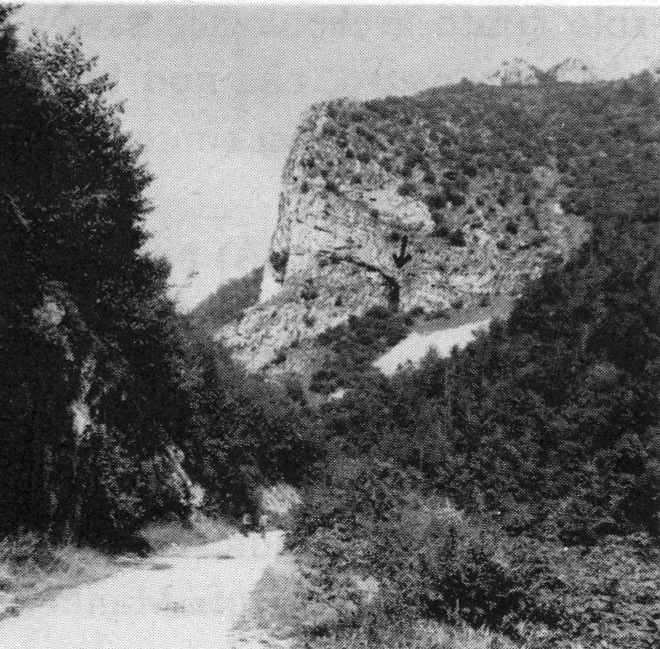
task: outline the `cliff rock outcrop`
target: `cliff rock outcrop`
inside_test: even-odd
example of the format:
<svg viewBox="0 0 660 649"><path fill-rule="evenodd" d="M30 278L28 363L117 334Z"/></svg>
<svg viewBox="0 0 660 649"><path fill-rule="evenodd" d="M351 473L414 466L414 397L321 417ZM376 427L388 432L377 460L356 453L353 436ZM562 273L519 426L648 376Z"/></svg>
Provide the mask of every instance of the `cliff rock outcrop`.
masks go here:
<svg viewBox="0 0 660 649"><path fill-rule="evenodd" d="M568 58L546 70L540 68L517 56L516 58L504 61L497 70L487 76L485 83L497 86L505 86L520 85L529 86L556 82L561 83L594 83L597 79L595 74L583 60L575 58Z"/></svg>
<svg viewBox="0 0 660 649"><path fill-rule="evenodd" d="M524 59L517 57L509 61L503 61L497 70L487 77L486 83L493 85L535 85L540 83L539 74L540 70Z"/></svg>
<svg viewBox="0 0 660 649"><path fill-rule="evenodd" d="M594 73L584 61L574 58L568 58L552 68L551 67L550 73L557 82L570 83L594 83L597 79Z"/></svg>
<svg viewBox="0 0 660 649"><path fill-rule="evenodd" d="M298 130L283 175L278 220L265 266L259 303L247 309L240 320L224 326L215 334L250 371L283 364L287 354L323 331L377 305L407 312L430 314L487 303L494 296L516 296L530 279L538 276L548 261L564 259L588 234L583 220L560 206L564 190L552 155L532 157L517 144L501 155L498 147L506 148L506 134L497 133L497 125L480 124L447 112L430 116L424 107L436 99L423 93L413 100L406 98L362 103L341 100L317 105L308 112Z"/></svg>

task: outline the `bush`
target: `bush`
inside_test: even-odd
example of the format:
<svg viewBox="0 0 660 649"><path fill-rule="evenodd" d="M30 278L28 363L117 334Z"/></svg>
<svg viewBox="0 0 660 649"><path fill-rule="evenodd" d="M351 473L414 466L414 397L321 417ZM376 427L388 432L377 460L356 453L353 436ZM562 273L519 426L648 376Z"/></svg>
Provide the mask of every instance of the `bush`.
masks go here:
<svg viewBox="0 0 660 649"><path fill-rule="evenodd" d="M405 197L413 195L416 191L416 187L414 183L410 182L403 182L399 187L397 191L399 195Z"/></svg>
<svg viewBox="0 0 660 649"><path fill-rule="evenodd" d="M447 204L447 197L441 192L435 192L426 195L424 199L425 202L431 212L443 209Z"/></svg>
<svg viewBox="0 0 660 649"><path fill-rule="evenodd" d="M276 273L281 274L285 272L287 264L288 264L289 254L288 250L277 251L273 250L270 255L269 259L272 266Z"/></svg>
<svg viewBox="0 0 660 649"><path fill-rule="evenodd" d="M448 201L451 202L454 207L462 206L466 201L466 196L453 185L445 185L445 194Z"/></svg>
<svg viewBox="0 0 660 649"><path fill-rule="evenodd" d="M518 232L518 224L514 221L510 219L506 222L505 227L506 232L511 233L509 234L516 235Z"/></svg>
<svg viewBox="0 0 660 649"><path fill-rule="evenodd" d="M438 512L428 527L421 545L419 574L423 581L419 585L422 602L427 614L434 619L456 623L466 622L477 627L486 625L492 628L508 627L511 621L515 619L527 595L515 572L511 569L506 541L492 532L474 525L450 507Z"/></svg>
<svg viewBox="0 0 660 649"><path fill-rule="evenodd" d="M452 246L463 247L467 244L466 239L464 234L461 229L454 229L448 237L448 241Z"/></svg>

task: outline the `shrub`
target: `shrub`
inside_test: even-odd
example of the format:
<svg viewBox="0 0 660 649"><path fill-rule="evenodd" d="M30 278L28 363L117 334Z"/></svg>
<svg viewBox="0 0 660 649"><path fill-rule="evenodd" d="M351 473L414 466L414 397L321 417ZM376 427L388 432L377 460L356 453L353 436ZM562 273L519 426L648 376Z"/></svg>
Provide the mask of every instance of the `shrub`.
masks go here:
<svg viewBox="0 0 660 649"><path fill-rule="evenodd" d="M459 228L451 232L448 238L449 243L453 246L462 247L466 245L466 239L464 234L462 230Z"/></svg>
<svg viewBox="0 0 660 649"><path fill-rule="evenodd" d="M518 224L514 221L510 219L506 222L505 226L505 230L509 233L513 235L517 234L519 229Z"/></svg>
<svg viewBox="0 0 660 649"><path fill-rule="evenodd" d="M446 224L443 218L435 219L434 217L435 226L431 234L432 236L437 237L444 238L448 238L450 234L450 229Z"/></svg>
<svg viewBox="0 0 660 649"><path fill-rule="evenodd" d="M504 537L499 538L493 531L478 527L450 507L437 513L427 528L420 551L419 577L423 580L419 587L422 594L422 601L428 615L438 620L456 623L466 622L477 627L485 625L495 628L505 626L521 607L526 595L508 561L508 548Z"/></svg>
<svg viewBox="0 0 660 649"><path fill-rule="evenodd" d="M399 187L397 191L399 195L405 197L413 195L416 191L416 187L414 183L410 182L403 182Z"/></svg>
<svg viewBox="0 0 660 649"><path fill-rule="evenodd" d="M334 137L337 133L337 128L335 124L327 120L322 127L322 135L325 137Z"/></svg>
<svg viewBox="0 0 660 649"><path fill-rule="evenodd" d="M453 185L445 185L445 193L448 201L450 201L454 207L463 205L466 200L466 196Z"/></svg>
<svg viewBox="0 0 660 649"><path fill-rule="evenodd" d="M276 352L274 357L271 364L275 366L283 364L286 360L287 356L286 352L282 349L278 349Z"/></svg>
<svg viewBox="0 0 660 649"><path fill-rule="evenodd" d="M270 255L269 259L272 266L276 273L281 274L285 272L289 257L289 251L285 250L279 251L273 250Z"/></svg>
<svg viewBox="0 0 660 649"><path fill-rule="evenodd" d="M439 210L447 206L447 198L444 193L440 192L434 192L426 195L424 201L428 207L430 211Z"/></svg>
<svg viewBox="0 0 660 649"><path fill-rule="evenodd" d="M302 287L300 295L303 300L308 301L315 300L318 296L318 289L316 288L312 279L307 279Z"/></svg>

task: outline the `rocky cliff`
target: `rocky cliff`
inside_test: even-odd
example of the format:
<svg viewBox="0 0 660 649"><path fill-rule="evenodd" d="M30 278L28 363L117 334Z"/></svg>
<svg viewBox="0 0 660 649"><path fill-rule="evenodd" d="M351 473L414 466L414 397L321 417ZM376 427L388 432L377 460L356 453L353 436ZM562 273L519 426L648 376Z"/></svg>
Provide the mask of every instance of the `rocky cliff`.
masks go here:
<svg viewBox="0 0 660 649"><path fill-rule="evenodd" d="M246 310L241 320L222 327L216 334L251 371L282 364L288 352L327 329L376 305L429 316L448 310L487 305L496 296L514 296L552 260L562 260L587 236L588 228L580 217L564 208L567 187L563 184L551 133L540 133L527 103L542 101L541 88L496 88L465 83L412 97L360 103L340 99L314 106L302 120L283 173L279 215L265 267L259 303Z"/></svg>

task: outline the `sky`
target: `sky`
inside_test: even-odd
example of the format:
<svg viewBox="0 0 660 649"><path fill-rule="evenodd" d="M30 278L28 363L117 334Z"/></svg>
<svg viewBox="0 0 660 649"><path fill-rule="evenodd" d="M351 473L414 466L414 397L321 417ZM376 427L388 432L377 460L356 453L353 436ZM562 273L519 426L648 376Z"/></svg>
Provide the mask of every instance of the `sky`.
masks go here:
<svg viewBox="0 0 660 649"><path fill-rule="evenodd" d="M35 28L52 36L78 30L87 53L99 56L99 71L109 72L118 83L115 96L125 101L124 127L145 147L144 160L156 178L147 192L155 208L147 218L147 228L153 235L148 247L156 254L167 256L172 264L172 294L183 311L191 308L228 279L241 276L264 261L277 218L280 177L299 119L310 104L334 97L367 98L406 94L467 78L478 81L496 69L503 60L519 56L544 69L568 57L583 58L600 78L623 77L651 66L660 59L660 9L629 8L386 6L332 6L74 5L27 4L16 15L24 37Z"/></svg>

